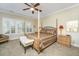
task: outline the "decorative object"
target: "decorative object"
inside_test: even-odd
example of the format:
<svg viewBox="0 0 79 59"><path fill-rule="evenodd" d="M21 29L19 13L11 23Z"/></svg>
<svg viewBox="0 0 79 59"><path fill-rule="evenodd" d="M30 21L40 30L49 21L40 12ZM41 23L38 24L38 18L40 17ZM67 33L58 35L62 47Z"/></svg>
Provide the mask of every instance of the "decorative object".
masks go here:
<svg viewBox="0 0 79 59"><path fill-rule="evenodd" d="M59 26L60 34L61 36L62 34L62 30L64 29L63 25L61 25Z"/></svg>

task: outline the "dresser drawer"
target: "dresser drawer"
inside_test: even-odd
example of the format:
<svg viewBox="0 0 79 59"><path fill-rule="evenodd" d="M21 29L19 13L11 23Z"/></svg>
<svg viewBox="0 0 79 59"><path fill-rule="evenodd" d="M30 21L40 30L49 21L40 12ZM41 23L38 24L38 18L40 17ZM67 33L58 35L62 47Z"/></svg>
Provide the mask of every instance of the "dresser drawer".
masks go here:
<svg viewBox="0 0 79 59"><path fill-rule="evenodd" d="M69 36L58 36L58 38L57 42L61 44L61 45L70 46L71 44L71 37Z"/></svg>
<svg viewBox="0 0 79 59"><path fill-rule="evenodd" d="M61 41L67 42L70 42L70 40L66 39Z"/></svg>

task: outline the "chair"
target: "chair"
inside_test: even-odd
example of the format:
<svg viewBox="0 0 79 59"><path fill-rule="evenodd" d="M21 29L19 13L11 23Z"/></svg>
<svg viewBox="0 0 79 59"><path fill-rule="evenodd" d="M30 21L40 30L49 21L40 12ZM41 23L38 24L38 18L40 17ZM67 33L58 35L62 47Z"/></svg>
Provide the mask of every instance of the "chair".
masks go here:
<svg viewBox="0 0 79 59"><path fill-rule="evenodd" d="M20 39L20 46L21 44L24 48L24 53L26 53L26 48L30 46L33 48L33 44L34 40L33 39L29 39L25 36L21 36Z"/></svg>

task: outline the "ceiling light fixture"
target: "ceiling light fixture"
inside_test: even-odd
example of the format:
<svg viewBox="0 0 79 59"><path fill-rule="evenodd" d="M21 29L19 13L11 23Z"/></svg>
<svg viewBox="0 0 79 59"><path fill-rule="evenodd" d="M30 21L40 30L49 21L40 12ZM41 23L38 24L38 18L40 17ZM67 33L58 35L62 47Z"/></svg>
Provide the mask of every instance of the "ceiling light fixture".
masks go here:
<svg viewBox="0 0 79 59"><path fill-rule="evenodd" d="M30 8L30 10L34 11L34 8Z"/></svg>
<svg viewBox="0 0 79 59"><path fill-rule="evenodd" d="M29 8L22 9L25 11L26 10L31 10L33 15L35 11L37 11L41 12L43 11L37 8L40 4L41 3L37 3L33 4L35 3L27 4L29 3L23 3L29 7Z"/></svg>

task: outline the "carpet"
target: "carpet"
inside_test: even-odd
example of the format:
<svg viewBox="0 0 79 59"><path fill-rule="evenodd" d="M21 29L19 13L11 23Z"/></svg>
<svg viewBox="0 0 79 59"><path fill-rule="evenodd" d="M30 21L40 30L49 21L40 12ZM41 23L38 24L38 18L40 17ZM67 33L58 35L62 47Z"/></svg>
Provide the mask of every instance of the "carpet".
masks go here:
<svg viewBox="0 0 79 59"><path fill-rule="evenodd" d="M8 42L1 44L0 45L0 56L79 56L79 48L77 47L70 46L72 47L70 48L66 47L59 45L61 44L55 43L48 47L42 52L39 54L34 50L36 49L32 49L31 47L28 47L26 50L26 54L24 54L24 50L22 46L20 44L18 39L16 40L12 40Z"/></svg>

